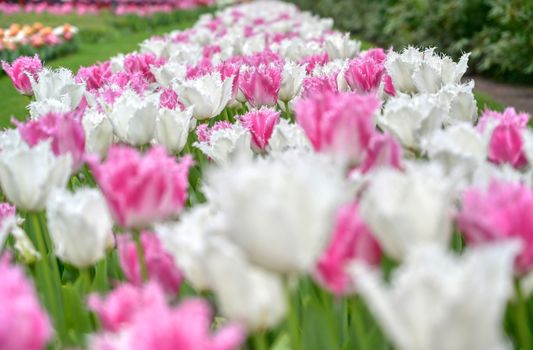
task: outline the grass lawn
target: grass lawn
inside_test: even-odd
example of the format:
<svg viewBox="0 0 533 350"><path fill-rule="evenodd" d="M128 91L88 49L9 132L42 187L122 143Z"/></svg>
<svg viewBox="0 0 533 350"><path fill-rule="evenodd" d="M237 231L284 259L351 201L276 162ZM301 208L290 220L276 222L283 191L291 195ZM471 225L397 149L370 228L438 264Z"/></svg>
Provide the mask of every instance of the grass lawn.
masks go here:
<svg viewBox="0 0 533 350"><path fill-rule="evenodd" d="M76 71L81 66L87 66L93 64L98 61L104 61L119 53L126 53L137 49L140 42L154 35L161 34L177 29L183 29L194 25L194 21L182 22L173 25L163 26L148 32L139 32L122 36L103 43L85 44L82 43L78 52L52 61L45 65L55 67L64 67ZM0 77L0 128L8 127L13 116L19 119L23 119L28 115L25 107L29 102L28 98L17 93L8 77L4 75Z"/></svg>

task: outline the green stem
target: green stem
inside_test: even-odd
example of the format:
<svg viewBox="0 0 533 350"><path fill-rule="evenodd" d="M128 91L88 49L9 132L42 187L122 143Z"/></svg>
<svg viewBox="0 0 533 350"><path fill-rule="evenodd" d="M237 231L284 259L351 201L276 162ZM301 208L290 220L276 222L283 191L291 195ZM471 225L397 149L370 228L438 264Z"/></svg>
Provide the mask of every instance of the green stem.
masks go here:
<svg viewBox="0 0 533 350"><path fill-rule="evenodd" d="M289 103L288 101L284 101L285 112L289 121L294 122L294 120L291 112L290 111L289 107Z"/></svg>
<svg viewBox="0 0 533 350"><path fill-rule="evenodd" d="M364 322L362 316L362 311L360 306L360 302L358 298L354 298L353 300L350 300L352 318L354 323L355 330L357 335L357 343L359 344L359 348L363 350L372 349L368 345L366 337L366 334L364 326Z"/></svg>
<svg viewBox="0 0 533 350"><path fill-rule="evenodd" d="M140 232L139 233L138 231L133 233L134 241L135 239L137 249L137 253L140 265L141 271L141 276L144 283L148 280L148 272L145 259L144 253L144 249L142 244Z"/></svg>
<svg viewBox="0 0 533 350"><path fill-rule="evenodd" d="M254 350L268 350L268 347L265 336L265 332L264 331L260 331L253 335L253 338Z"/></svg>
<svg viewBox="0 0 533 350"><path fill-rule="evenodd" d="M57 264L52 264L48 255L48 251L46 243L45 233L41 227L40 218L40 213L30 213L29 218L38 250L41 256L41 260L37 264L36 271L42 274L44 281L44 292L45 304L49 307L51 315L54 320L55 327L63 338L66 334L62 318L61 295L59 295L61 288L61 283L59 278ZM54 287L54 283L59 284Z"/></svg>
<svg viewBox="0 0 533 350"><path fill-rule="evenodd" d="M529 323L526 306L526 301L523 294L520 281L519 279L515 279L515 289L517 305L514 311L514 320L515 324L518 334L518 341L521 350L532 349L532 343L531 334L529 330Z"/></svg>
<svg viewBox="0 0 533 350"><path fill-rule="evenodd" d="M293 300L288 281L286 281L285 286L286 301L288 310L288 323L290 332L291 344L291 350L301 350L300 342L300 338L298 308L296 304Z"/></svg>

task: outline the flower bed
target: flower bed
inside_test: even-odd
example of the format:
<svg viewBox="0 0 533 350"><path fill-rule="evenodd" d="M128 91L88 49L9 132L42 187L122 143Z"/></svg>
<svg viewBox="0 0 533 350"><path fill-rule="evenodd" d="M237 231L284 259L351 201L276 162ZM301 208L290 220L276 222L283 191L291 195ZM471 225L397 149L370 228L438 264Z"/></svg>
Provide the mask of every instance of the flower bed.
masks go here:
<svg viewBox="0 0 533 350"><path fill-rule="evenodd" d="M45 1L35 4L31 3L23 5L18 4L4 3L0 3L0 13L10 15L20 13L37 13L35 14L47 13L60 16L72 14L85 15L89 14L98 15L102 9L112 9L114 14L119 15L125 15L134 14L140 16L147 16L159 13L168 13L180 9L192 9L201 6L209 6L214 4L214 0L180 0L138 1L124 0L118 1L103 0L99 1L85 1L57 3L49 3Z"/></svg>
<svg viewBox="0 0 533 350"><path fill-rule="evenodd" d="M0 266L6 279L0 286L0 303L12 316L0 348L81 347L96 349L388 349L445 349L470 350L530 348L532 246L533 242L533 133L527 126L530 116L508 107L503 113L478 110L472 94L473 81L463 81L469 54L455 61L430 49L409 48L401 52L374 49L361 51L359 42L333 29L333 23L277 1L256 1L202 16L193 28L144 41L138 50L77 71L44 69L38 58L24 58L4 66L18 91L33 98L28 106L30 117L0 134L0 184L7 202L1 205L0 237L7 242ZM35 326L31 334L24 332L29 321Z"/></svg>
<svg viewBox="0 0 533 350"><path fill-rule="evenodd" d="M76 36L78 32L77 28L69 24L67 24L53 28L44 26L40 23L35 23L31 25L12 24L9 28L4 29L0 29L0 60L11 61L20 56L38 54L42 59L46 60L71 53L77 50Z"/></svg>

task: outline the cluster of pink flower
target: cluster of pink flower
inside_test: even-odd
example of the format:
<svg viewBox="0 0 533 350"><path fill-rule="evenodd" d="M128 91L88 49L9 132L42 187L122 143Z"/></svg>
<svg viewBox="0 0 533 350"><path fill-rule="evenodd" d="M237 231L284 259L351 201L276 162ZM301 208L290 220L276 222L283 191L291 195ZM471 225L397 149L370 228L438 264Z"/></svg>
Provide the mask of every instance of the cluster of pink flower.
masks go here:
<svg viewBox="0 0 533 350"><path fill-rule="evenodd" d="M21 211L33 213L46 209L47 228L56 258L83 270L107 258L107 251L115 249L126 282L103 297L92 294L88 305L99 317L104 328L89 339L92 349L236 349L248 334L276 328L291 307L291 318L306 312L292 310L291 279L308 276L340 298L359 293L387 335L399 349L499 349L508 344L501 327L503 313L511 295L513 278L524 283L533 266L533 133L527 126L530 116L508 107L503 113L486 110L479 116L471 82L461 82L467 67L468 53L456 62L429 49L407 48L401 52L377 48L361 51L359 42L332 29L333 22L298 10L295 6L275 1L256 1L203 16L193 28L145 40L139 50L79 70L75 76L69 70L43 68L38 58L24 58L3 66L19 92L31 96L30 119L0 134L0 184L7 199ZM31 290L9 298L11 314L21 321L0 335L0 346L26 341L22 319L40 323L41 337L31 336L38 350L50 339L49 323L36 302L30 314L11 299L33 297ZM0 239L12 232L13 250L30 260L49 254L40 243L38 253L19 226L13 206L0 207ZM198 291L212 291L220 315L231 322L211 332L211 313L205 302L193 299L173 305L183 281ZM399 264L385 281L379 270L385 257ZM300 326L295 325L290 334L292 348L299 348ZM51 309L51 315L61 336L61 319ZM353 318L324 316L324 323ZM316 296L313 292L295 305L302 305ZM429 309L440 318L434 323ZM65 189L69 180L74 193Z"/></svg>
<svg viewBox="0 0 533 350"><path fill-rule="evenodd" d="M75 14L82 16L90 14L95 15L99 14L101 10L112 8L116 15L122 15L133 14L141 16L151 15L157 13L166 13L174 11L177 9L191 9L196 7L213 5L215 0L173 0L145 1L119 0L115 1L109 0L98 0L96 1L84 1L56 3L51 3L44 1L37 3L30 3L23 5L16 3L0 3L0 13L10 15L20 13L34 13L38 14L47 13L58 16L64 15Z"/></svg>

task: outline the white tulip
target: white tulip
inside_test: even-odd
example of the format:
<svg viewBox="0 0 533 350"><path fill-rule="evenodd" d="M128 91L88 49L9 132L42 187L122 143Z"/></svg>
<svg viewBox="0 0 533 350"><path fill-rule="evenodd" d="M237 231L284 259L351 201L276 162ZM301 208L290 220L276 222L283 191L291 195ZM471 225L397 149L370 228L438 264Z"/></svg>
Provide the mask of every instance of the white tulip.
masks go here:
<svg viewBox="0 0 533 350"><path fill-rule="evenodd" d="M218 213L211 205L204 204L196 206L182 214L179 221L174 223L168 223L156 225L155 230L167 252L172 255L177 265L194 288L198 290L205 290L209 288L208 279L206 275L205 266L208 242L218 227L222 226L221 216Z"/></svg>
<svg viewBox="0 0 533 350"><path fill-rule="evenodd" d="M104 197L97 189L83 188L72 194L66 190L57 190L51 193L47 202L47 219L50 236L54 246L54 253L62 260L80 268L91 266L104 257L107 244L112 234L113 222Z"/></svg>
<svg viewBox="0 0 533 350"><path fill-rule="evenodd" d="M222 81L220 73L216 72L193 80L189 80L182 82L178 88L179 92L178 94L180 99L186 107L194 106L193 115L197 120L205 120L216 116L221 113L231 99L232 93L232 79L227 79Z"/></svg>
<svg viewBox="0 0 533 350"><path fill-rule="evenodd" d="M156 120L159 110L159 97L156 93L143 98L130 90L126 90L116 101L109 115L110 120L113 126L114 131L120 140L131 145L138 146L148 144L154 136Z"/></svg>
<svg viewBox="0 0 533 350"><path fill-rule="evenodd" d="M106 155L108 150L112 145L114 136L112 123L106 115L98 112L95 109L90 111L86 112L82 119L82 124L85 132L86 150L89 153L96 154L102 157Z"/></svg>
<svg viewBox="0 0 533 350"><path fill-rule="evenodd" d="M37 119L50 113L59 114L65 114L72 111L69 101L65 101L53 99L46 99L41 101L34 101L29 104L28 108L32 119Z"/></svg>
<svg viewBox="0 0 533 350"><path fill-rule="evenodd" d="M245 39L245 40L240 51L242 51L244 55L250 55L264 51L266 47L266 38L264 34L259 34Z"/></svg>
<svg viewBox="0 0 533 350"><path fill-rule="evenodd" d="M268 144L268 153L283 152L290 149L299 149L304 151L306 150L311 151L312 149L311 143L303 130L298 124L289 123L284 119L280 119L274 128L274 130Z"/></svg>
<svg viewBox="0 0 533 350"><path fill-rule="evenodd" d="M395 259L402 260L408 251L419 244L434 243L444 246L448 244L451 234L451 195L450 187L440 172L438 168L425 169L418 167L413 167L403 172L388 168L382 168L375 172L368 187L362 196L360 206L360 214L364 220L370 227L386 253Z"/></svg>
<svg viewBox="0 0 533 350"><path fill-rule="evenodd" d="M70 155L55 156L51 149L50 141L44 141L31 148L24 144L20 144L15 147L9 147L3 148L0 152L0 182L3 192L10 201L20 209L30 211L43 209L47 198L52 189L65 187L70 176L72 159Z"/></svg>
<svg viewBox="0 0 533 350"><path fill-rule="evenodd" d="M213 291L221 309L221 313L229 319L240 323L252 330L260 330L269 328L274 326L282 320L286 311L286 304L283 284L280 276L251 264L243 252L237 247L221 237L214 237L209 243L205 264L210 286Z"/></svg>
<svg viewBox="0 0 533 350"><path fill-rule="evenodd" d="M170 56L168 62L170 64L195 65L201 60L202 56L202 46L195 44L180 44L171 47Z"/></svg>
<svg viewBox="0 0 533 350"><path fill-rule="evenodd" d="M186 76L186 65L170 61L159 67L152 66L151 70L158 84L165 87L171 87L173 82L177 80L180 81L184 80Z"/></svg>
<svg viewBox="0 0 533 350"><path fill-rule="evenodd" d="M303 83L303 81L306 76L306 72L305 67L289 61L284 65L282 73L282 78L281 87L279 93L279 99L284 102L287 102L293 99L299 93Z"/></svg>
<svg viewBox="0 0 533 350"><path fill-rule="evenodd" d="M446 106L439 102L437 98L426 94L411 97L407 95L402 95L390 99L385 106L382 115L378 117L377 123L382 128L388 131L396 137L406 149L413 151L420 151L421 144L434 132L440 129L447 116Z"/></svg>
<svg viewBox="0 0 533 350"><path fill-rule="evenodd" d="M172 110L165 108L161 108L157 117L156 123L155 142L159 144L164 145L169 152L174 153L180 152L184 147L187 141L191 127L195 120L192 117L192 111L193 107L190 107L182 111L178 110Z"/></svg>
<svg viewBox="0 0 533 350"><path fill-rule="evenodd" d="M351 40L348 33L342 34L338 33L331 35L327 36L324 43L324 46L329 58L332 60L339 59L349 59L354 57L359 51L361 46L361 42L356 40Z"/></svg>
<svg viewBox="0 0 533 350"><path fill-rule="evenodd" d="M477 103L473 94L474 81L471 81L467 84L462 85L458 84L449 84L444 86L436 95L441 101L449 106L449 111L447 120L444 123L448 125L460 122L467 122L471 124L475 124L477 117Z"/></svg>
<svg viewBox="0 0 533 350"><path fill-rule="evenodd" d="M458 84L466 71L469 54L463 55L458 63L453 62L448 56L441 57L434 53L434 49L427 49L423 52L416 48L412 47L407 47L401 54L393 51L389 52L385 65L387 71L390 76L397 91L407 93L436 93L443 86L447 84Z"/></svg>
<svg viewBox="0 0 533 350"><path fill-rule="evenodd" d="M125 55L121 53L111 58L110 61L111 65L110 66L112 73L116 73L120 72L124 70L124 65Z"/></svg>
<svg viewBox="0 0 533 350"><path fill-rule="evenodd" d="M444 130L437 130L431 137L426 147L428 156L431 160L435 160L441 163L448 173L456 172L460 172L470 176L476 168L486 161L488 153L488 146L486 141L482 136L471 124L463 123L451 126Z"/></svg>
<svg viewBox="0 0 533 350"><path fill-rule="evenodd" d="M377 272L364 265L354 265L352 271L359 291L385 332L399 350L502 350L512 348L503 332L502 323L506 305L512 291L513 263L520 246L517 241L468 249L462 257L451 254L439 247L427 247L415 250L393 274L390 286L384 283Z"/></svg>
<svg viewBox="0 0 533 350"><path fill-rule="evenodd" d="M345 183L338 169L328 164L316 154L299 152L286 152L278 157L237 162L230 166L215 168L208 174L206 182L207 192L210 202L219 208L228 225L223 234L244 251L252 262L271 271L282 273L301 273L310 271L328 239L336 209L345 198Z"/></svg>
<svg viewBox="0 0 533 350"><path fill-rule="evenodd" d="M31 85L35 95L35 100L38 102L48 100L55 100L68 107L69 111L73 110L80 104L85 92L85 85L80 83L76 83L71 71L63 68L56 70L52 70L45 68L39 73L37 81L30 76Z"/></svg>
<svg viewBox="0 0 533 350"><path fill-rule="evenodd" d="M212 132L209 142L196 142L192 145L199 149L217 164L226 164L236 157L251 159L253 156L253 152L251 148L251 136L249 131L238 124L233 124L231 128L220 129Z"/></svg>

